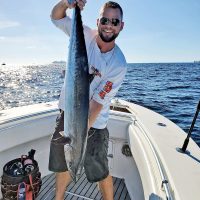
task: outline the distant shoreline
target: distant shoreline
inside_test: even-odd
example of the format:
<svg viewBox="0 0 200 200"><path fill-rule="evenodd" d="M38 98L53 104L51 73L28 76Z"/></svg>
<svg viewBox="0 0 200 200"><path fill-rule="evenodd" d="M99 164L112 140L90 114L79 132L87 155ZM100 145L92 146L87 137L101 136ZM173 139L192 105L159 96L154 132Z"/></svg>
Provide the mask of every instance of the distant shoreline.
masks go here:
<svg viewBox="0 0 200 200"><path fill-rule="evenodd" d="M53 61L53 62L41 64L42 63L38 64L37 63L25 64L10 64L2 63L1 66L12 67L21 67L36 66L54 66L59 65L59 66L61 65L66 66L67 62L63 61ZM127 62L127 64L200 64L200 61L192 61L188 62L182 61L183 62L179 61L181 62Z"/></svg>

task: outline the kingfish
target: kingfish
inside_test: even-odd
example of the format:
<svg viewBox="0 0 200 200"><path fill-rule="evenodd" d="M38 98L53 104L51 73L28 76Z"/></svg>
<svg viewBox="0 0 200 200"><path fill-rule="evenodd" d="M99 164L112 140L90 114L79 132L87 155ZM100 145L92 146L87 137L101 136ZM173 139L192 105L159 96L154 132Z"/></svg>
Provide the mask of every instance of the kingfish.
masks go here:
<svg viewBox="0 0 200 200"><path fill-rule="evenodd" d="M87 142L88 132L88 124L89 102L89 71L87 55L82 22L80 9L77 5L73 10L73 14L71 28L69 49L68 60L66 68L65 81L65 100L64 123L64 137L69 139L70 143L64 145L65 152L65 156L68 168L72 178L75 182L80 177L83 168Z"/></svg>

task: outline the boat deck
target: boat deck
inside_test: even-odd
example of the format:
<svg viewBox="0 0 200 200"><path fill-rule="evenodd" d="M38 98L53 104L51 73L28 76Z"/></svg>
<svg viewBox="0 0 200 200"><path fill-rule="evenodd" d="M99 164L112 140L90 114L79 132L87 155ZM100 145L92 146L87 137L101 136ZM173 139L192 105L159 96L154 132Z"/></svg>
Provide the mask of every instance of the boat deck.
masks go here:
<svg viewBox="0 0 200 200"><path fill-rule="evenodd" d="M73 182L68 186L67 191L65 194L65 200L86 200L84 199L91 200L99 200L103 199L99 190L96 183L90 183L88 182L85 174L83 173L79 180L78 179L77 183L73 183ZM42 183L43 183L39 194L37 198L37 200L51 200L55 199L55 174L52 174L47 176L42 179ZM117 200L130 200L130 197L123 179L115 178L113 176L114 190L114 199Z"/></svg>

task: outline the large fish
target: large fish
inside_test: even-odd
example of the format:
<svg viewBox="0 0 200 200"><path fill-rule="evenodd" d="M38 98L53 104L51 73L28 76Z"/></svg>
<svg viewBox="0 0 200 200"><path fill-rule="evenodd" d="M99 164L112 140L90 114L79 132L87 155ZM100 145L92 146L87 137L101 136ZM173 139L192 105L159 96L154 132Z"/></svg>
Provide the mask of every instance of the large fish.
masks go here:
<svg viewBox="0 0 200 200"><path fill-rule="evenodd" d="M87 141L88 123L89 99L89 75L88 62L85 42L81 17L80 9L77 5L73 11L72 23L71 28L68 61L66 69L65 80L65 101L64 124L64 135L66 138L70 138L70 144L65 146L65 154L67 165L69 169L72 178L75 182L77 180L82 172L83 167Z"/></svg>

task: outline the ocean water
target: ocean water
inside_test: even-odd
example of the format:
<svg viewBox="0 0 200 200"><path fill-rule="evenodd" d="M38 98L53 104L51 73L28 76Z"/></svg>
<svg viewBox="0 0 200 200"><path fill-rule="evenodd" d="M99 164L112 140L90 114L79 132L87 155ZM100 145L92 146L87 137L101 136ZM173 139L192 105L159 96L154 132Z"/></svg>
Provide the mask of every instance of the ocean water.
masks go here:
<svg viewBox="0 0 200 200"><path fill-rule="evenodd" d="M196 111L197 105L200 99L200 63L152 63L144 64L130 63L128 66L128 71L124 82L117 95L119 97L151 109L163 115L171 120L179 126L187 133L189 129ZM9 109L9 108L38 103L58 100L62 84L63 84L63 70L65 69L65 65L57 64L52 64L44 66L22 66L18 67L10 66L0 66L0 110ZM200 147L200 113L192 133L192 137Z"/></svg>

